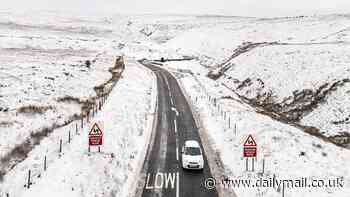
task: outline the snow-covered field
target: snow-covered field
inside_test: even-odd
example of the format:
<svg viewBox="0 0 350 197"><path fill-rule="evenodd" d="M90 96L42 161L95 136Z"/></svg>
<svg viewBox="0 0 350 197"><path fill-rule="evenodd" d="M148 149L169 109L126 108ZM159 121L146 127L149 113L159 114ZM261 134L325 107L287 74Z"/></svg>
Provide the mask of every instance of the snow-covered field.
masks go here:
<svg viewBox="0 0 350 197"><path fill-rule="evenodd" d="M306 17L298 18L286 18L266 19L244 18L234 17L221 20L219 18L215 24L209 23L182 33L163 45L185 55L193 55L201 57L202 65L209 66L214 66L226 59L231 55L232 51L244 42L286 42L293 43L320 42L349 41L349 25L350 15L331 15L327 16ZM214 18L209 18L210 22Z"/></svg>
<svg viewBox="0 0 350 197"><path fill-rule="evenodd" d="M155 77L147 70L133 61L127 63L127 67L123 74L123 78L119 81L100 113L92 119L90 124L85 124L85 127L81 130L79 120L57 130L53 134L46 138L29 154L27 159L22 162L13 169L5 176L4 181L0 186L0 195L4 195L8 193L12 196L60 196L64 195L69 196L126 196L132 193L134 189L133 185L140 170L140 166L143 162L153 122L152 114L155 110L156 88ZM87 144L89 127L95 122L102 123L104 132L104 144L101 148L101 153L97 153L97 148L92 147L89 154ZM25 187L28 175L28 170L31 170L32 184L30 190ZM59 139L63 139L63 153L58 152ZM47 172L44 171L43 161L45 156L47 156ZM72 138L71 143L68 143L68 133L69 129L72 133ZM75 124L79 125L78 133L75 132Z"/></svg>
<svg viewBox="0 0 350 197"><path fill-rule="evenodd" d="M0 27L1 31L0 42L0 75L1 79L0 86L0 158L15 146L22 143L32 132L36 132L44 127L49 127L54 124L59 124L66 121L75 114L81 114L81 105L73 102L59 102L60 98L71 97L84 101L96 95L93 88L108 80L112 75L107 71L114 63L116 54L98 47L105 45L101 42L91 40L100 37L98 30L94 31L92 27L80 26L68 19L61 19L52 15L37 15L33 17L29 15L23 16L0 14ZM20 113L20 107L33 106L44 108L41 113ZM88 60L92 65L85 64ZM91 31L83 28L92 29Z"/></svg>
<svg viewBox="0 0 350 197"><path fill-rule="evenodd" d="M77 190L72 192L78 196L88 192L92 195L94 190L112 176L110 171L106 174L103 180L96 177L97 186L89 190L92 185L80 184L81 180L91 179L92 174L87 174L76 164L82 161L82 166L92 172L100 167L102 171L106 169L114 172L114 181L101 192L112 192L108 194L126 195L132 188L129 180L133 180L143 158L147 135L145 122L145 116L151 105L151 90L153 77L143 69L136 66L134 61L126 71L127 81L121 82L114 92L113 104L109 104L108 111L104 112L103 117L112 116L105 124L105 128L112 128L117 133L107 133L108 138L114 138L113 142L107 140L105 154L97 155L102 161L94 166L88 166L96 160L87 158L86 149L86 130L79 138L66 148L69 149L61 159L57 160L57 145L60 139L68 139L68 130L75 131L75 121L63 127L82 113L85 106L98 95L94 88L103 84L112 78L110 67L114 66L116 57L123 54L120 50L128 39L133 40L132 36L126 27L128 21L122 17L108 18L100 16L80 16L58 15L51 13L22 14L0 13L0 141L1 175L0 192L1 196L8 192L12 196L28 195L23 192L27 171L31 168L35 186L40 181L35 178L44 178L48 180L51 176L62 175L59 179L65 182L67 178ZM47 137L39 135L44 140L29 140L39 132L43 131L47 128L54 131ZM44 175L42 172L44 154L48 156L48 164L53 169ZM82 171L78 179L72 179L71 174L68 169ZM62 185L58 184L57 188L63 192L68 192ZM65 165L61 174L56 172L62 165ZM115 160L109 156L113 152ZM137 32L135 37L142 34ZM58 126L62 128L55 129Z"/></svg>

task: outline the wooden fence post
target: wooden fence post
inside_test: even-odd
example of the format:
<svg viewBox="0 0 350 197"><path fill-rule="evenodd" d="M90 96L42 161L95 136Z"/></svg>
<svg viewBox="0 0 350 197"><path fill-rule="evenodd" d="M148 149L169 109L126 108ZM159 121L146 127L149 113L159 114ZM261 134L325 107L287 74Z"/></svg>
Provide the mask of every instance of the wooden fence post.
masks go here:
<svg viewBox="0 0 350 197"><path fill-rule="evenodd" d="M62 139L60 139L60 143L59 150L60 154L62 151Z"/></svg>
<svg viewBox="0 0 350 197"><path fill-rule="evenodd" d="M264 174L265 168L265 159L263 159L263 165L262 163L263 167L262 170L262 174Z"/></svg>
<svg viewBox="0 0 350 197"><path fill-rule="evenodd" d="M237 134L237 129L236 124L235 122L234 129L235 137Z"/></svg>
<svg viewBox="0 0 350 197"><path fill-rule="evenodd" d="M246 158L246 171L248 171L248 158Z"/></svg>
<svg viewBox="0 0 350 197"><path fill-rule="evenodd" d="M228 127L230 130L231 126L231 120L229 115L228 122L228 126L230 127Z"/></svg>
<svg viewBox="0 0 350 197"><path fill-rule="evenodd" d="M28 173L27 186L28 190L30 188L31 180L31 170L29 170Z"/></svg>
<svg viewBox="0 0 350 197"><path fill-rule="evenodd" d="M44 171L48 170L47 169L47 156L45 156L44 159Z"/></svg>

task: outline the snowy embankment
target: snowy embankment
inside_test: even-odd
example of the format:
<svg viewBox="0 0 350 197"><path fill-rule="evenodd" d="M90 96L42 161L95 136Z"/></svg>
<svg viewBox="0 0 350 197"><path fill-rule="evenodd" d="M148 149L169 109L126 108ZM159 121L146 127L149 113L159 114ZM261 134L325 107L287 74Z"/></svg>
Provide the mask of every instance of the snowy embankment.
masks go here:
<svg viewBox="0 0 350 197"><path fill-rule="evenodd" d="M0 187L0 197L8 193L12 196L92 196L113 196L126 197L134 191L134 184L145 156L145 152L151 132L156 99L156 89L155 76L149 71L131 60L127 65L122 77L114 88L102 110L91 120L89 124L85 124L83 129L80 128L80 121L74 122L57 130L47 137L29 153L27 158L8 173ZM88 131L93 122L102 122L104 133L104 144L101 148L101 153L98 153L97 148L92 147L88 153ZM27 186L28 170L32 170L30 190L23 186ZM59 139L63 139L63 152L59 153ZM43 171L43 163L45 155L47 159L47 171ZM71 142L68 144L68 134L71 130ZM79 125L76 133L76 125Z"/></svg>
<svg viewBox="0 0 350 197"><path fill-rule="evenodd" d="M89 69L84 63L77 63L74 59L86 60L92 57L94 53L85 53L82 51L51 51L47 50L37 51L33 50L0 49L2 51L0 59L1 95L0 106L7 111L0 113L0 157L2 157L17 145L20 144L29 137L31 133L39 132L42 128L49 128L55 124L62 124L66 121L69 121L75 114L79 115L81 112L82 104L87 101L92 97L97 96L93 88L102 84L112 76L107 70L112 66L114 61L114 57L106 54L102 57L96 58L96 62L92 64ZM65 60L71 62L71 64L60 63ZM69 97L77 100L64 100ZM61 59L61 55L67 57ZM16 54L16 58L12 57ZM33 110L30 110L31 106Z"/></svg>
<svg viewBox="0 0 350 197"><path fill-rule="evenodd" d="M112 37L117 39L120 31L112 31L110 21L94 16L88 17L66 16L62 17L53 13L49 14L38 13L34 14L22 14L0 13L0 132L0 178L18 163L25 158L27 153L48 133L77 119L87 111L98 97L102 96L99 91L102 86L108 86L116 81L112 72L116 54L120 54L117 49L118 43L112 41ZM115 24L122 23L122 18L118 18Z"/></svg>
<svg viewBox="0 0 350 197"><path fill-rule="evenodd" d="M260 177L267 178L272 178L274 174L279 179L298 179L303 177L310 178L328 180L339 178L344 178L344 186L337 188L285 188L285 196L297 196L301 197L318 196L322 197L341 196L347 197L350 191L350 154L350 150L338 147L331 143L326 142L316 137L311 136L294 127L272 119L268 116L256 113L255 109L241 101L233 92L219 83L209 79L205 76L186 74L183 73L176 75L187 91L207 133L213 146L220 156L223 162L226 176L232 179L249 179L256 180ZM258 154L255 164L255 172L245 172L245 160L243 157L243 144L249 134L253 135L258 145ZM228 189L233 189L238 196L266 196L270 197L277 196L281 196L281 188L241 188L225 188ZM167 63L167 67L174 72L177 72L176 68L184 69L189 68L200 67L195 61L184 63ZM259 175L262 171L263 160L265 160L265 167L263 175ZM222 177L216 177L217 181L221 181ZM200 68L196 71L200 72Z"/></svg>
<svg viewBox="0 0 350 197"><path fill-rule="evenodd" d="M239 94L257 103L268 111L276 112L281 114L291 121L300 121L304 125L318 127L320 131L328 136L333 136L343 132L349 132L349 126L345 121L341 124L333 124L336 122L347 119L350 114L349 108L350 106L349 96L350 70L348 66L350 56L344 55L349 49L349 44L326 44L292 45L272 46L267 46L256 49L234 59L230 62L233 66L225 74L219 81L225 84L234 90Z"/></svg>

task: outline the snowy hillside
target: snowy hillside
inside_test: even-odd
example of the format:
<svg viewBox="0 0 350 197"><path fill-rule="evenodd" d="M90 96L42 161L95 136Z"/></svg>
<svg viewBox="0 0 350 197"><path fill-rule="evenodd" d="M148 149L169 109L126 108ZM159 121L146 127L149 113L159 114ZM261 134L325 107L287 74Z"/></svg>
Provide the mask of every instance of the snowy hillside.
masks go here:
<svg viewBox="0 0 350 197"><path fill-rule="evenodd" d="M347 197L349 192L350 102L350 15L338 15L274 18L267 19L235 17L165 15L137 15L81 16L50 13L24 14L0 13L0 197L8 192L16 196L45 196L50 195L89 196L120 196L125 197L135 189L135 179L145 155L155 104L155 80L150 71L142 67L135 60L145 59L154 60L190 57L191 61L166 62L162 66L174 73L184 88L210 139L211 144L223 162L227 176L237 178L258 178L258 174L244 172L241 146L247 135L252 134L258 141L257 169L261 170L262 159L267 160L265 178L274 174L281 178L297 178L301 176L320 178L342 177L345 181L345 188L311 190L291 190L292 196L334 196ZM86 143L86 133L75 133L71 143L64 142L64 154L57 154L57 144L60 139L66 139L67 131L74 131L82 115L85 119L88 112L106 96L112 88L109 99L95 119L106 119L110 121L103 126L112 133L107 133L109 140L98 161L82 148ZM280 190L249 190L239 188L236 192L238 196L281 196ZM24 188L28 168L33 170L33 184L30 189ZM120 65L116 61L122 54L127 65L123 73ZM48 156L48 172L42 172L42 160L44 156ZM92 174L95 169L101 176ZM217 102L214 106L213 97Z"/></svg>
<svg viewBox="0 0 350 197"><path fill-rule="evenodd" d="M297 121L301 120L306 125L314 126L319 128L328 135L335 135L344 132L348 132L349 128L347 124L332 124L332 122L337 122L345 119L350 115L349 106L349 94L350 70L349 68L350 56L344 54L350 49L348 44L317 44L313 45L293 45L271 46L261 47L236 58L231 61L232 66L220 80L231 88L235 89L237 93L249 99L257 100L258 104L264 107L268 110L284 114L290 121ZM314 108L319 112L312 112Z"/></svg>
<svg viewBox="0 0 350 197"><path fill-rule="evenodd" d="M346 15L330 15L326 16L279 18L274 19L232 18L230 22L222 23L215 25L202 25L181 34L162 46L188 56L192 55L197 57L200 64L205 68L200 74L204 75L206 71L208 76L230 88L250 103L271 116L285 122L299 125L324 138L332 136L331 140L345 145L350 143L349 124L349 85L350 80L349 65L349 31L350 16ZM197 72L194 65L190 70Z"/></svg>
<svg viewBox="0 0 350 197"><path fill-rule="evenodd" d="M135 176L139 173L144 157L149 138L153 120L151 114L155 109L155 79L151 73L131 60L127 64L127 68L123 74L124 78L120 80L101 111L88 123L84 122L84 128L80 128L80 121L75 121L68 125L58 129L33 149L25 160L11 170L4 178L0 186L0 196L8 193L12 196L60 196L64 195L75 196L94 196L98 195L109 196L126 196L133 193ZM88 152L87 139L88 131L92 124L98 122L103 126L104 136L104 144L99 155L97 147L91 147L91 152ZM28 170L31 170L31 185L29 189L27 184ZM59 152L58 141L63 139L63 151ZM44 171L43 157L47 157L47 170ZM71 131L71 141L68 140L68 131ZM76 131L76 124L79 125Z"/></svg>

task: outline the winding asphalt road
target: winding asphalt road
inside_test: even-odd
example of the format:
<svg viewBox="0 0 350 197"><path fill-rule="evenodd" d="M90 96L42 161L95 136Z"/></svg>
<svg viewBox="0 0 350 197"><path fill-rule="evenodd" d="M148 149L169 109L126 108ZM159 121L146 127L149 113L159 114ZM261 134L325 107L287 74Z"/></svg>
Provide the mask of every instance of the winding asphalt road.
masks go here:
<svg viewBox="0 0 350 197"><path fill-rule="evenodd" d="M175 78L167 71L150 63L140 62L145 66L152 70L157 76L158 95L158 111L154 141L149 148L143 170L145 174L145 182L142 193L142 197L217 197L218 193L215 189L211 190L206 189L204 185L206 179L212 176L208 164L206 156L204 154L205 165L203 171L195 171L183 170L181 166L181 148L186 140L197 140L202 146L197 127L190 108Z"/></svg>

